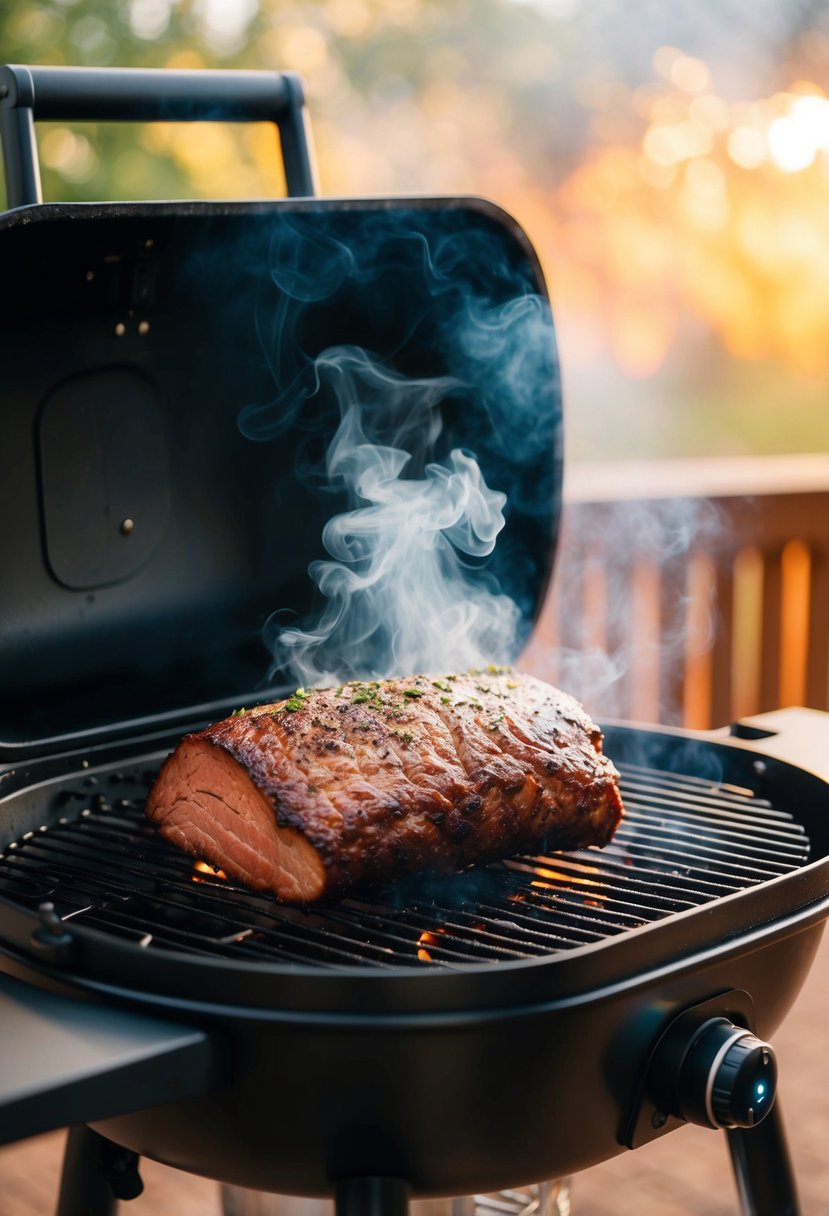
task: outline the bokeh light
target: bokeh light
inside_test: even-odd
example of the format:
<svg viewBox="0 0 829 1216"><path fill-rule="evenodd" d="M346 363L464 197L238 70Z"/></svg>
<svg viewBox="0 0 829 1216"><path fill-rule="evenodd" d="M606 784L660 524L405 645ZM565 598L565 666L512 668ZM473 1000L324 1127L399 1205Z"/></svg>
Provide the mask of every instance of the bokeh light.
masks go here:
<svg viewBox="0 0 829 1216"><path fill-rule="evenodd" d="M187 69L214 66L294 70L305 79L324 193L330 195L476 194L491 198L517 217L539 253L553 299L570 408L568 440L576 454L625 456L694 450L772 450L776 445L829 446L821 382L829 373L829 259L825 217L829 210L829 15L805 10L796 21L771 0L757 0L735 31L711 0L683 13L662 6L645 29L619 0L232 0L127 0L107 18L84 0L27 0L0 10L0 31L12 62L100 64L131 63ZM59 123L38 130L47 198L268 197L285 189L277 142L267 125L160 124L129 130Z"/></svg>

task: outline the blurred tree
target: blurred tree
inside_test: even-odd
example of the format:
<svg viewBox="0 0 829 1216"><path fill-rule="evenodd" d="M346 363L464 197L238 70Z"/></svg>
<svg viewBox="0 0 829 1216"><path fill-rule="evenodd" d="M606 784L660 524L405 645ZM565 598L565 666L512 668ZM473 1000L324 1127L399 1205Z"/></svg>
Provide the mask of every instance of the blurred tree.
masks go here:
<svg viewBox="0 0 829 1216"><path fill-rule="evenodd" d="M829 190L829 3L825 0L700 0L692 5L667 5L657 0L281 0L0 0L0 56L4 62L196 68L206 66L299 71L306 83L324 195L483 194L511 210L536 244L550 283L569 384L574 449L594 455L804 445L807 434L829 447L829 422L820 430L821 377L829 373L829 256L824 254L823 221ZM264 124L41 124L37 130L46 199L268 197L284 190L274 132ZM789 410L785 431L772 420Z"/></svg>
<svg viewBox="0 0 829 1216"><path fill-rule="evenodd" d="M577 32L572 21L556 22L532 5L496 0L337 0L306 4L271 0L125 0L106 7L97 0L1 0L0 5L0 52L5 62L98 66L121 65L194 67L213 66L297 70L305 77L318 134L322 169L333 191L364 189L375 180L375 191L473 188L477 163L496 162L504 149L513 146L538 173L543 164L564 164L557 154L576 155L587 134L590 118L571 87L569 68ZM154 197L267 194L274 189L273 149L265 132L141 131L91 124L72 133L44 126L39 132L45 195L54 198Z"/></svg>

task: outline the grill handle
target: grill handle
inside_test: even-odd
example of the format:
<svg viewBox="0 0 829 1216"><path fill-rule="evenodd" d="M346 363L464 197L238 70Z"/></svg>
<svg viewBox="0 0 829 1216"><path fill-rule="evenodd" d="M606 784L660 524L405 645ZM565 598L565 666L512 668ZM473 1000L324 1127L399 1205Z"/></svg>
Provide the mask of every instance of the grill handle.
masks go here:
<svg viewBox="0 0 829 1216"><path fill-rule="evenodd" d="M55 67L8 65L0 67L0 135L9 208L43 202L34 125L34 120L91 121L180 121L273 122L278 126L288 194L292 197L313 196L318 192L310 129L301 78L290 72Z"/></svg>

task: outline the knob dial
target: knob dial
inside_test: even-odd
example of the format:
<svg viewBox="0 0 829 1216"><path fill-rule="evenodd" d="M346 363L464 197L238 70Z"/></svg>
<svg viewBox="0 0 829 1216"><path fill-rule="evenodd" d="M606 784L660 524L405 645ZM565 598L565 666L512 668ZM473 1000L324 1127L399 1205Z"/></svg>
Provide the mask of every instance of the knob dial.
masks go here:
<svg viewBox="0 0 829 1216"><path fill-rule="evenodd" d="M772 1109L776 1092L777 1068L773 1049L745 1028L737 1026L725 1017L713 1017L701 1022L697 1019L680 1017L670 1028L655 1054L652 1070L652 1093L658 1108L693 1123L716 1128L752 1127L761 1122Z"/></svg>
<svg viewBox="0 0 829 1216"><path fill-rule="evenodd" d="M717 1067L711 1070L709 1113L710 1121L717 1127L751 1127L761 1122L772 1108L776 1090L777 1072L774 1054L770 1046L748 1032L729 1042Z"/></svg>

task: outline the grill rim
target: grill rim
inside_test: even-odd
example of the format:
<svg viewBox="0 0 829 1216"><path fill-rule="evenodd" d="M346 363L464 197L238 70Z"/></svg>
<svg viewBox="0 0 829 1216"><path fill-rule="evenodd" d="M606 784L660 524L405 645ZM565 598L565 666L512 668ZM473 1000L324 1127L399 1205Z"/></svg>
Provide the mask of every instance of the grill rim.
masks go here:
<svg viewBox="0 0 829 1216"><path fill-rule="evenodd" d="M47 974L51 966L71 983L94 992L178 1009L245 1009L254 1016L351 1017L451 1017L474 1009L483 1016L527 1006L568 1005L622 987L652 984L656 974L678 973L711 957L722 959L825 918L829 905L829 842L815 815L817 831L811 831L809 803L826 797L829 780L761 751L755 743L688 731L610 723L606 725L607 753L625 763L624 751L635 752L646 746L656 754L654 767L687 774L687 747L701 748L700 756L719 765L723 781L757 791L758 778L747 779L759 755L764 757L763 781L784 792L770 797L777 810L788 811L797 802L795 820L809 831L816 856L798 869L609 937L539 957L465 964L462 970L394 965L376 970L360 965L327 970L303 963L284 964L146 951L134 943L82 924L68 927L73 943L71 959L47 958L34 936L39 916L0 896L0 950L19 965Z"/></svg>
<svg viewBox="0 0 829 1216"><path fill-rule="evenodd" d="M89 790L62 788L57 805L89 801L92 805L25 834L0 865L0 888L12 902L34 911L44 899L53 899L68 928L86 924L129 943L182 956L220 957L287 967L382 969L449 967L547 958L707 903L803 867L811 853L809 837L800 821L749 790L738 791L660 769L645 770L620 762L627 813L613 844L604 849L517 856L481 871L401 890L361 895L333 905L282 908L263 893L249 892L239 884L212 883L208 870L158 838L142 815L142 794L122 798L147 780L136 771L102 773ZM252 934L262 945L235 950L233 943ZM194 870L204 868L204 887L193 888ZM734 823L746 833L744 853L735 852L743 843Z"/></svg>
<svg viewBox="0 0 829 1216"><path fill-rule="evenodd" d="M679 956L666 947L646 965L622 965L619 949L613 955L614 970L591 967L598 948L624 939L618 937L583 947L570 975L551 974L553 959L497 964L497 973L507 984L478 983L482 978L491 982L495 964L461 972L397 970L326 974L308 969L301 975L263 976L261 965L254 974L235 960L207 960L185 957L175 992L172 984L127 986L122 979L136 953L124 957L120 972L115 956L93 976L86 970L45 968L29 955L0 946L1 970L47 989L98 997L201 1022L233 1018L302 1027L403 1028L416 1024L423 1029L480 1025L589 1007L635 992L645 992L676 978L736 960L799 933L822 926L829 914L829 895L825 893L785 915L777 915L742 932L702 941ZM253 980L251 987L235 1000L221 998L229 978ZM112 940L87 927L79 944L96 948ZM263 978L292 982L264 990ZM642 926L643 934L657 925Z"/></svg>

